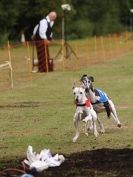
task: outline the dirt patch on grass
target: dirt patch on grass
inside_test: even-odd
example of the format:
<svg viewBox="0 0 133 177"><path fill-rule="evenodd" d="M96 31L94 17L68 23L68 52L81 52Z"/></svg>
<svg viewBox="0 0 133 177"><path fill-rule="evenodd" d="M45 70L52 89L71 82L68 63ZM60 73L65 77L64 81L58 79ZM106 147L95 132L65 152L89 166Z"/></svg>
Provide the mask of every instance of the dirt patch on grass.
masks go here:
<svg viewBox="0 0 133 177"><path fill-rule="evenodd" d="M41 106L40 105L40 102L16 102L18 103L14 103L5 105L0 105L0 108L3 108L1 109L6 108L21 108L34 107L32 108L37 107Z"/></svg>
<svg viewBox="0 0 133 177"><path fill-rule="evenodd" d="M33 176L36 177L117 177L131 177L133 174L133 149L101 149L97 150L87 151L82 152L74 153L70 155L64 155L66 159L64 163L59 167L54 168L50 168L46 170L41 173L34 173ZM15 167L15 163L12 161L4 164L5 168L11 167ZM8 176L12 176L9 174L8 172ZM17 166L18 162L16 165Z"/></svg>

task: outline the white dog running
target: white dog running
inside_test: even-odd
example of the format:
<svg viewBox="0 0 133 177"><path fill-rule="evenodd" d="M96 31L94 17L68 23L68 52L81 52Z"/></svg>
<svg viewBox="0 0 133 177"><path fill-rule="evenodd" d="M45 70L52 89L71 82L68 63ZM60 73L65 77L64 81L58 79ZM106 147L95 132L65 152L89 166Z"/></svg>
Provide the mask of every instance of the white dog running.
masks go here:
<svg viewBox="0 0 133 177"><path fill-rule="evenodd" d="M88 133L87 133L89 122L93 130L95 137L99 136L98 135L97 129L96 127L97 115L92 106L89 99L86 97L85 93L85 89L82 87L78 87L74 85L73 88L74 99L76 106L76 110L75 112L73 121L76 133L73 139L73 142L76 142L79 136L78 124L81 120L86 122L85 127L85 134L88 135Z"/></svg>

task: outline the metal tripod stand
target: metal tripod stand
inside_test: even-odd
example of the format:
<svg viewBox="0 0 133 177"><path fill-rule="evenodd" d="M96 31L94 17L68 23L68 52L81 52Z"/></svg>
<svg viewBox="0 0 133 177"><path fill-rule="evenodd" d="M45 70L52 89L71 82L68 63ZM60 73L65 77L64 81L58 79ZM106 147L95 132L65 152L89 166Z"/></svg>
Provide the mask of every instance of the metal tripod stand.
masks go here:
<svg viewBox="0 0 133 177"><path fill-rule="evenodd" d="M59 58L60 55L62 59L70 59L71 54L73 54L77 60L78 58L75 52L72 48L68 43L67 41L66 28L66 9L63 9L62 22L62 43L61 47L55 57L55 59Z"/></svg>

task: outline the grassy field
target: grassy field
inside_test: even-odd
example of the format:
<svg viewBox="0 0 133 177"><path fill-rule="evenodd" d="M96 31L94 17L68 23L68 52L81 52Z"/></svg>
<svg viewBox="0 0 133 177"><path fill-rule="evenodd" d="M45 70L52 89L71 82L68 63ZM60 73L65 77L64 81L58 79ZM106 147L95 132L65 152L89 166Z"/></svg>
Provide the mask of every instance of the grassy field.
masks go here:
<svg viewBox="0 0 133 177"><path fill-rule="evenodd" d="M32 145L37 152L44 148L50 148L52 152L56 153L71 154L69 153L80 152L86 150L105 148L112 148L116 149L129 148L133 148L132 133L133 135L133 118L132 120L133 111L133 53L130 53L125 56L99 64L90 66L86 68L75 71L54 72L41 74L37 73L33 75L31 80L22 84L15 85L14 90L7 89L0 91L0 99L1 97L0 106L0 160L19 159L25 157L25 152L28 145ZM87 137L83 134L82 127L83 124L81 122L81 135L77 143L72 143L72 139L74 132L72 122L75 105L73 104L72 85L74 80L78 81L83 74L93 75L95 79L94 87L101 88L107 92L114 102L116 106L119 118L121 121L123 126L119 129L111 120L107 119L105 114L99 114L104 124L106 130L105 134L101 135L95 140L94 136L91 134Z"/></svg>

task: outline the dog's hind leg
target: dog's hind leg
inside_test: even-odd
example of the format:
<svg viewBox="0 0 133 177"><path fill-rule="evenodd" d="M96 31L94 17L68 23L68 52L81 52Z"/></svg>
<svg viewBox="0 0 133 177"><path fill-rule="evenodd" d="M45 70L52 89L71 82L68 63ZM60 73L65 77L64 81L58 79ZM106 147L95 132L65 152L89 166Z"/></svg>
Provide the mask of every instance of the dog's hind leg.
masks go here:
<svg viewBox="0 0 133 177"><path fill-rule="evenodd" d="M119 127L121 127L121 124L118 118L116 111L116 109L113 102L111 101L113 100L109 100L109 104L111 109L111 116L114 121L117 125Z"/></svg>
<svg viewBox="0 0 133 177"><path fill-rule="evenodd" d="M73 121L73 123L75 130L76 133L72 141L75 142L76 142L79 136L78 123L80 119L79 115L80 117L80 115L75 113Z"/></svg>
<svg viewBox="0 0 133 177"><path fill-rule="evenodd" d="M97 121L99 125L100 129L101 134L102 133L105 133L105 130L103 125L99 118L97 116Z"/></svg>
<svg viewBox="0 0 133 177"><path fill-rule="evenodd" d="M121 124L117 116L117 114L116 116L112 110L111 112L111 116L115 123L117 123L117 125L120 129L121 125Z"/></svg>

